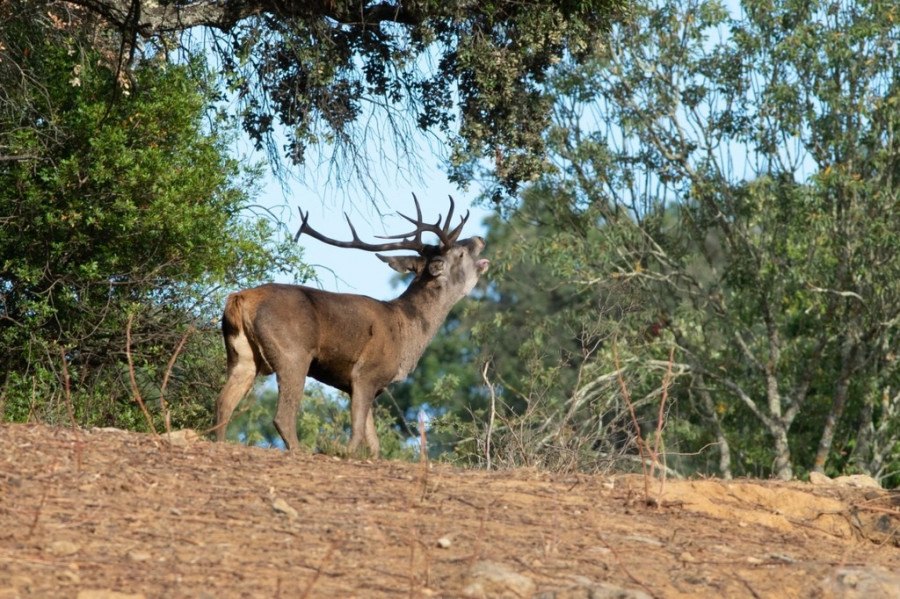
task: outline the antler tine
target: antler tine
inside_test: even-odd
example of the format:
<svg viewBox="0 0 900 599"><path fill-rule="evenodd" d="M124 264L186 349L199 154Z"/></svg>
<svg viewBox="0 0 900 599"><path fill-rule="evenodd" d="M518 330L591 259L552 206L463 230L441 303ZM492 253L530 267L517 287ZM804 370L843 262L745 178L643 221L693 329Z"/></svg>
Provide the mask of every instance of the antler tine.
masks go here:
<svg viewBox="0 0 900 599"><path fill-rule="evenodd" d="M459 236L470 215L470 211L468 209L465 216L461 217L460 223L451 231L447 235L448 246L454 244ZM445 225L445 230L449 228L454 207L454 201L451 195L450 197L451 206Z"/></svg>
<svg viewBox="0 0 900 599"><path fill-rule="evenodd" d="M393 235L375 236L382 239L398 239L407 238L414 235L416 239L421 239L421 232L430 231L440 235L440 217L435 225L419 222L415 222L408 216L398 213L399 215L407 220L416 224L417 228L413 231L406 233Z"/></svg>
<svg viewBox="0 0 900 599"><path fill-rule="evenodd" d="M423 221L422 216L421 208L419 202L415 193L411 193L414 200L414 204L416 208L417 215L416 224L422 224ZM407 220L410 220L407 216Z"/></svg>
<svg viewBox="0 0 900 599"><path fill-rule="evenodd" d="M308 226L307 223L309 212L308 210L305 215L302 210L302 208L298 207L299 212L301 220L301 225L293 239L294 243L298 241L300 236L305 232Z"/></svg>
<svg viewBox="0 0 900 599"><path fill-rule="evenodd" d="M421 244L421 234L426 231L437 232L441 222L440 215L437 222L433 225L423 222L421 208L415 193L412 193L418 217L414 220L413 218L398 212L398 215L415 225L416 229L408 233L383 236L375 236L382 239L405 239L413 236Z"/></svg>
<svg viewBox="0 0 900 599"><path fill-rule="evenodd" d="M357 233L354 227L348 214L344 212L345 219L347 222L352 234L354 242L358 242L363 243L359 238Z"/></svg>
<svg viewBox="0 0 900 599"><path fill-rule="evenodd" d="M450 207L448 213L444 222L443 230L446 234L452 221L453 213L454 213L455 205L454 200L452 196L448 194L450 202Z"/></svg>
<svg viewBox="0 0 900 599"><path fill-rule="evenodd" d="M404 214L398 212L398 215L417 226L417 229L413 232L402 235L391 236L391 238L407 237L414 234L420 235L423 230L429 230L434 227L439 227L441 222L441 218L440 214L437 221L434 225L430 225L423 222L423 219L420 205L415 194L412 194L417 213L417 218L414 220L410 217Z"/></svg>

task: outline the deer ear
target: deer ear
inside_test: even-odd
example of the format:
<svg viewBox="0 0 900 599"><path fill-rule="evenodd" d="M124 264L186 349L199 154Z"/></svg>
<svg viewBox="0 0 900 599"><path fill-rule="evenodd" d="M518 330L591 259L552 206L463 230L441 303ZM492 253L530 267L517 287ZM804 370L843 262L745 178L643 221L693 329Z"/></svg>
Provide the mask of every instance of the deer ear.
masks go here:
<svg viewBox="0 0 900 599"><path fill-rule="evenodd" d="M389 265L394 270L403 274L410 272L420 275L425 266L426 262L425 258L414 256L386 256L375 254L378 258Z"/></svg>
<svg viewBox="0 0 900 599"><path fill-rule="evenodd" d="M428 264L428 271L431 276L436 277L440 276L444 271L445 261L441 258L436 258L431 260Z"/></svg>

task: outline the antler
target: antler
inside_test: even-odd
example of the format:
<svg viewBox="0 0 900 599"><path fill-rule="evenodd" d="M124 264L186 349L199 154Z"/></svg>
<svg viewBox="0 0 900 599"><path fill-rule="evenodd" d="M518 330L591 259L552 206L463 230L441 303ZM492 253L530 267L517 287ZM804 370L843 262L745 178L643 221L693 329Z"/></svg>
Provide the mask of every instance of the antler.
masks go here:
<svg viewBox="0 0 900 599"><path fill-rule="evenodd" d="M438 236L443 247L450 247L455 244L469 216L468 210L457 226L450 231L449 227L454 210L454 200L450 195L450 209L442 227L441 223L443 219L440 215L435 224L424 223L420 206L415 194L413 194L417 215L416 220L401 213L400 216L414 224L417 228L409 233L387 236L375 236L380 239L401 239L399 241L376 244L364 242L360 239L348 215L344 214L349 226L353 239L349 241L340 241L327 237L316 231L308 225L309 211L305 215L300 208L301 225L294 238L295 243L304 232L320 241L336 247L360 249L370 251L410 250L422 254L426 247L421 238L423 232L432 232Z"/></svg>
<svg viewBox="0 0 900 599"><path fill-rule="evenodd" d="M442 217L439 217L435 224L431 224L423 223L421 211L419 203L415 194L412 193L417 212L417 218L415 219L401 213L400 216L417 226L416 230L405 234L389 236L379 236L380 238L389 239L405 238L415 235L417 239L421 239L421 232L431 232L437 235L441 242L442 246L447 247L454 245L460 234L469 216L469 212L463 217L457 227L452 230L449 229L455 207L455 204L452 196L448 196L450 201L450 208L446 219L443 226L441 226Z"/></svg>

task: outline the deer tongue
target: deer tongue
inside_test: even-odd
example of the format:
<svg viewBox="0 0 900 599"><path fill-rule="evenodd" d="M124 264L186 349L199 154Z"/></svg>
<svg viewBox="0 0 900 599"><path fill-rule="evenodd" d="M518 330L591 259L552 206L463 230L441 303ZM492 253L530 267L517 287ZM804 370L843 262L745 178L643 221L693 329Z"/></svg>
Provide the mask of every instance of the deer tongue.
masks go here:
<svg viewBox="0 0 900 599"><path fill-rule="evenodd" d="M476 262L476 267L478 270L479 274L483 274L488 269L490 262L488 259L481 259Z"/></svg>

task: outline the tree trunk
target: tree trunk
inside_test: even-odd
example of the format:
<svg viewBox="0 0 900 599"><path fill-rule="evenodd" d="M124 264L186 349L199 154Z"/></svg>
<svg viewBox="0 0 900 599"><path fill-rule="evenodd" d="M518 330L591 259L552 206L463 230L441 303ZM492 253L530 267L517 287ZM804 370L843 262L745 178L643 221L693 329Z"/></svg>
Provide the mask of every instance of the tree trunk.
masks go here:
<svg viewBox="0 0 900 599"><path fill-rule="evenodd" d="M719 452L719 462L718 466L720 476L724 479L733 479L731 467L730 452L730 446L724 434L718 414L714 403L702 377L698 375L699 392L706 415L706 419L712 426L716 441L717 448Z"/></svg>
<svg viewBox="0 0 900 599"><path fill-rule="evenodd" d="M774 446L775 458L774 462L775 468L775 475L781 480L787 481L793 479L793 474L790 449L788 441L787 427L780 423L771 432L774 438Z"/></svg>
<svg viewBox="0 0 900 599"><path fill-rule="evenodd" d="M841 353L841 370L832 395L832 404L821 435L812 471L824 474L824 467L831 452L836 428L841 419L849 392L849 381L856 368L858 352L857 347L852 338L846 338Z"/></svg>
<svg viewBox="0 0 900 599"><path fill-rule="evenodd" d="M872 399L868 399L865 403L860 413L860 422L857 430L856 443L851 454L849 461L855 468L871 473L871 460L870 460L874 438L874 408Z"/></svg>
<svg viewBox="0 0 900 599"><path fill-rule="evenodd" d="M719 451L719 469L721 477L728 480L733 478L731 467L730 452L730 446L722 430L721 426L715 426L715 434Z"/></svg>
<svg viewBox="0 0 900 599"><path fill-rule="evenodd" d="M812 470L813 472L824 473L824 467L831 452L836 427L842 416L848 393L846 385L839 384L839 388L835 389L832 402L832 407L826 419L820 439Z"/></svg>

